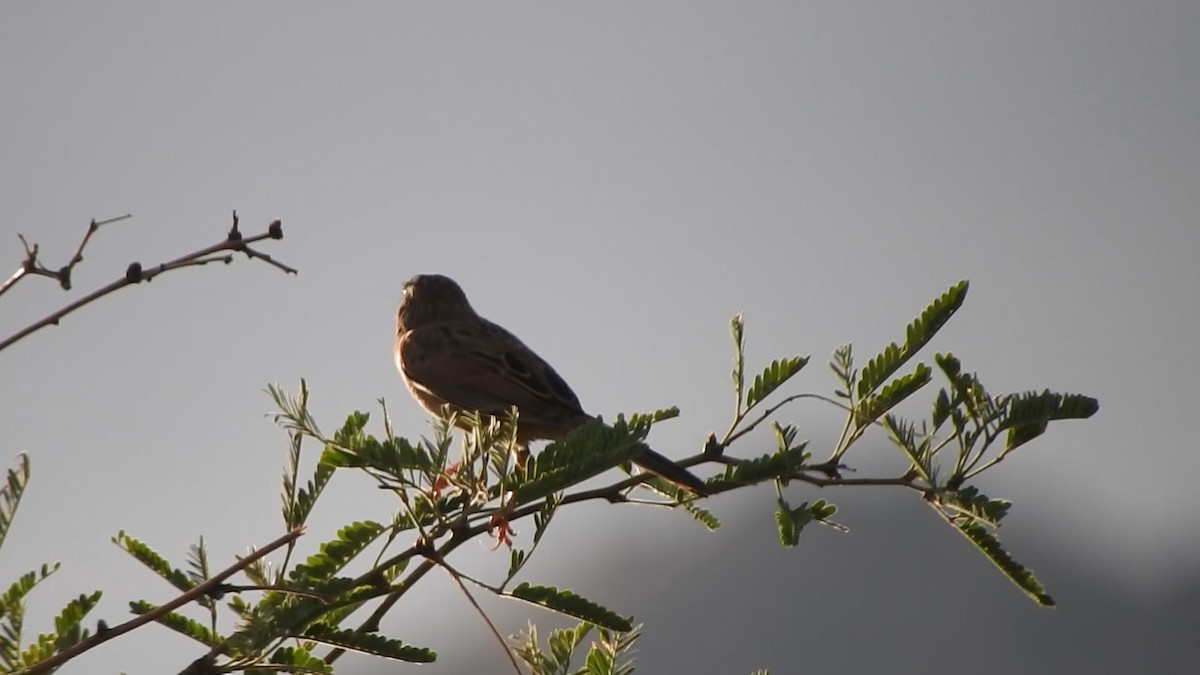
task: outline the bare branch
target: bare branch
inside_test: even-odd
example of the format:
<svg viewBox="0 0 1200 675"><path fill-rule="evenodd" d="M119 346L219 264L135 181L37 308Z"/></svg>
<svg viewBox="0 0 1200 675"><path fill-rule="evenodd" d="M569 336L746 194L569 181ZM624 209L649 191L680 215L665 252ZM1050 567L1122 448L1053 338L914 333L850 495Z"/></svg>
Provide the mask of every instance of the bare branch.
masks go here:
<svg viewBox="0 0 1200 675"><path fill-rule="evenodd" d="M52 270L42 265L38 259L39 246L35 243L31 246L22 234L17 234L25 249L26 257L17 270L0 287L0 295L7 291L22 278L28 275L42 276L55 279L64 290L70 290L72 286L72 273L75 266L83 260L83 252L93 234L102 226L131 218L130 213L101 221L91 220L74 254L68 264L57 270Z"/></svg>
<svg viewBox="0 0 1200 675"><path fill-rule="evenodd" d="M438 562L456 584L480 617L481 617L507 657L517 675L522 675L520 667L504 639L494 623L479 604L466 586L458 572L452 568L442 560Z"/></svg>
<svg viewBox="0 0 1200 675"><path fill-rule="evenodd" d="M299 274L296 269L275 261L269 256L250 248L250 244L269 239L281 239L283 234L281 221L273 221L263 233L246 237L238 230L237 216L235 211L234 223L225 240L153 267L145 268L138 262L131 263L123 276L22 329L0 342L0 351L46 326L57 325L61 319L84 306L120 289L144 281L150 281L155 277L166 272L187 267L201 266L214 262L232 263L232 254L216 255L223 252L242 252L252 259L259 258L289 274ZM37 263L37 246L26 245L27 257L21 268L0 287L1 294L27 274L56 277L65 288L70 288L70 273L75 264L82 260L82 253L91 236L100 226L130 217L123 216L105 221L92 221L71 262L56 273Z"/></svg>
<svg viewBox="0 0 1200 675"><path fill-rule="evenodd" d="M58 278L63 290L71 290L71 274L74 268L78 263L83 261L83 252L92 235L102 226L132 218L131 213L101 221L92 220L89 225L74 254L69 263L58 271Z"/></svg>

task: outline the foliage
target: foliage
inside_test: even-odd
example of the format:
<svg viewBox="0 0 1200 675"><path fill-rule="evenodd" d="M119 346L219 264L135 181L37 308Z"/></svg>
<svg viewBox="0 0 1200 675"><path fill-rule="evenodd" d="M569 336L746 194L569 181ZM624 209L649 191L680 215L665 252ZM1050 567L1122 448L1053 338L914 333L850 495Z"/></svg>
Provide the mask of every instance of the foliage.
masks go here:
<svg viewBox="0 0 1200 675"><path fill-rule="evenodd" d="M585 622L579 623L575 628L552 631L547 640L547 649L543 650L539 642L536 626L531 623L525 633L512 639L512 651L529 667L531 675L628 675L634 671L632 655L634 643L640 636L641 626L631 626L624 632L615 631ZM572 663L577 649L594 630L597 636L588 646L580 668L572 670Z"/></svg>
<svg viewBox="0 0 1200 675"><path fill-rule="evenodd" d="M213 571L203 539L191 549L186 565L175 566L145 543L123 532L113 542L193 602L169 609L140 600L129 603L132 611L196 642L204 655L182 672L213 674L251 669L284 673L331 673L343 652L354 651L387 660L426 664L438 658L434 650L377 633L381 619L434 567L450 573L479 612L466 584L581 621L575 628L551 632L543 648L534 626L506 647L508 658L522 661L534 675L569 674L608 675L633 672L632 649L641 629L630 618L571 591L519 580L555 518L571 505L590 500L675 507L711 530L721 526L718 517L695 503L697 497L647 474L636 474L599 488L580 488L581 483L628 464L645 450L654 425L679 415L677 408L586 424L521 464L515 461L515 414L500 419L443 411L429 439L395 437L385 406L374 429L370 413L353 412L331 436L323 433L309 411L309 391L304 381L295 397L274 386L267 389L278 410L274 418L288 435L280 512L285 533L305 526L334 477L354 474L396 497L394 512L350 521L304 557L292 537L275 564L250 556L234 565L251 583L235 586ZM969 288L964 280L937 297L906 328L903 342L889 344L859 369L849 344L835 350L830 365L838 384L832 397L805 393L780 396L778 392L804 370L810 358L796 355L774 359L753 377L747 375L744 322L739 314L730 324L734 347L732 420L723 437L710 437L702 452L682 463L720 468L705 484L712 494L768 483L774 487L775 521L781 546L798 547L804 528L814 524L846 530L832 519L838 508L824 499L794 501L795 487L890 485L907 489L981 552L1018 588L1043 607L1055 603L1033 574L1005 550L994 532L1013 505L982 493L973 483L978 476L1045 433L1054 421L1090 418L1099 408L1094 398L1046 391L994 395L949 352L933 354L932 365L913 361L961 307ZM100 594L82 596L65 607L52 633L22 646L22 599L52 568L23 576L0 599L0 657L10 673L89 637L81 622ZM827 458L817 461L796 428L775 419L782 407L804 399L835 405L846 414L842 429ZM847 452L873 430L892 441L908 466L900 476L848 477ZM495 570L496 582L473 578L455 569L448 558L461 545L490 536L510 549L505 568ZM29 477L25 460L0 491L0 544ZM944 380L921 420L908 419L896 411L932 384L936 374ZM767 452L732 455L731 448L760 426L771 431L774 446ZM534 526L527 548L518 548L508 524L529 518ZM304 451L315 444L319 455L307 470ZM457 444L452 429L464 430Z"/></svg>
<svg viewBox="0 0 1200 675"><path fill-rule="evenodd" d="M89 637L92 633L82 626L83 620L96 605L101 597L101 591L81 595L69 601L54 618L54 630L37 635L24 645L25 599L34 588L57 571L59 564L42 564L38 570L28 572L17 578L0 596L0 673L9 673L25 669L74 647ZM4 542L30 478L30 462L27 455L18 455L16 466L8 470L5 483L0 489L0 546Z"/></svg>

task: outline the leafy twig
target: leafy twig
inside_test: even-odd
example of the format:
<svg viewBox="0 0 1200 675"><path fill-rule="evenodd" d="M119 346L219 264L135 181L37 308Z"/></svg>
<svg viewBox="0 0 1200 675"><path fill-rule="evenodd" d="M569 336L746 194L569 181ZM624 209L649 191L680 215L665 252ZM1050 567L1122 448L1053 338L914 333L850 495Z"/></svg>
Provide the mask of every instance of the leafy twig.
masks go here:
<svg viewBox="0 0 1200 675"><path fill-rule="evenodd" d="M33 675L50 672L75 657L108 641L146 624L157 620L177 609L200 598L205 597L220 589L225 580L279 548L295 540L303 534L303 527L294 529L243 558L224 570L167 603L115 627L100 627L96 634L70 648L23 671L19 671L16 675Z"/></svg>

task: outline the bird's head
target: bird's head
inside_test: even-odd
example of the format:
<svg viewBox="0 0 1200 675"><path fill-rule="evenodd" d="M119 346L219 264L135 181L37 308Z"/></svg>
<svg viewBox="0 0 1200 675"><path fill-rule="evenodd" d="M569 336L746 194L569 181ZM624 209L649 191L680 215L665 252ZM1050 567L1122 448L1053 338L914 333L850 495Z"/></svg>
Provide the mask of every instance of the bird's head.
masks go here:
<svg viewBox="0 0 1200 675"><path fill-rule="evenodd" d="M397 333L401 334L431 323L469 318L476 316L460 286L453 280L446 276L434 274L416 275L404 285L403 296L397 313Z"/></svg>

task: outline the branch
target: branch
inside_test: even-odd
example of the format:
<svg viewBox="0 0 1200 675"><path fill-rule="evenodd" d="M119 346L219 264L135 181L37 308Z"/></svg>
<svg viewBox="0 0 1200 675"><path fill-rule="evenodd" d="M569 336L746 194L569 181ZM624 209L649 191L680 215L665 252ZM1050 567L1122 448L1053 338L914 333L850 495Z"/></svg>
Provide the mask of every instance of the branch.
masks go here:
<svg viewBox="0 0 1200 675"><path fill-rule="evenodd" d="M430 540L422 539L407 549L378 564L352 582L351 587L377 584L384 571L417 556L422 556L427 559L407 577L401 586L387 595L385 599L358 628L359 632L368 633L378 631L383 618L410 588L434 567L443 566L453 575L444 558L465 543L483 535L494 527L489 518L474 525L463 527L444 526L432 534L435 540L446 533L452 537L436 549L432 549ZM924 493L925 489L907 476L895 478L846 478L839 477L818 478L808 472L828 473L829 469L824 465L813 465L796 472L788 477L822 487L853 486L898 486ZM613 503L640 503L627 498L626 491L653 478L652 474L640 473L604 487L580 491L563 497L558 506L600 499ZM514 510L505 517L509 523L536 515L544 508L541 499ZM710 461L726 464L735 464L742 460L725 457L714 460L707 451L677 462L682 466L690 466ZM333 664L345 651L341 649L335 649L324 660ZM710 496L749 485L731 485L715 489Z"/></svg>
<svg viewBox="0 0 1200 675"><path fill-rule="evenodd" d="M304 527L298 527L250 554L211 578L189 590L166 604L115 627L106 627L102 624L95 635L52 657L40 662L25 670L18 671L17 675L35 675L49 672L86 651L148 623L156 621L178 608L221 590L224 581L277 549L294 541L303 534Z"/></svg>
<svg viewBox="0 0 1200 675"><path fill-rule="evenodd" d="M83 260L83 251L92 236L101 226L131 218L130 213L101 221L91 220L75 253L68 264L58 270L51 270L42 265L38 259L39 247L35 242L31 247L22 234L17 234L26 251L26 258L13 275L0 286L0 296L27 275L43 276L55 279L64 290L70 290L72 286L71 274L75 266Z"/></svg>
<svg viewBox="0 0 1200 675"><path fill-rule="evenodd" d="M248 245L267 239L283 239L282 221L277 220L270 223L266 232L245 238L238 229L238 217L234 211L232 227L225 240L156 266L145 268L138 262L131 263L123 276L21 330L0 342L0 351L46 326L57 325L61 319L82 307L122 288L145 281L149 282L159 275L169 271L216 262L232 263L232 255L216 256L222 252L240 252L252 259L257 258L290 274L298 274L297 270L281 263L267 255L253 249ZM65 289L70 287L70 269L82 259L82 252L92 233L101 225L128 217L99 222L93 221L70 264L58 272L50 272L37 263L37 246L30 247L26 244L27 258L21 268L0 287L0 293L9 288L27 274L50 276L59 280Z"/></svg>
<svg viewBox="0 0 1200 675"><path fill-rule="evenodd" d="M493 622L476 600L464 583L459 573L443 561L438 561L466 597L468 601L483 620L507 657L517 675L522 675L520 667L504 639Z"/></svg>
<svg viewBox="0 0 1200 675"><path fill-rule="evenodd" d="M388 594L385 599L359 627L358 631L362 633L369 633L377 631L383 618L399 600L411 587L437 565L432 559L425 559L408 577L403 583L402 587ZM455 537L442 548L436 555L441 556L447 554L467 540ZM325 658L326 663L332 664L342 656L346 650L342 648L338 648L331 651ZM379 570L374 570L367 575L372 577L377 576Z"/></svg>

